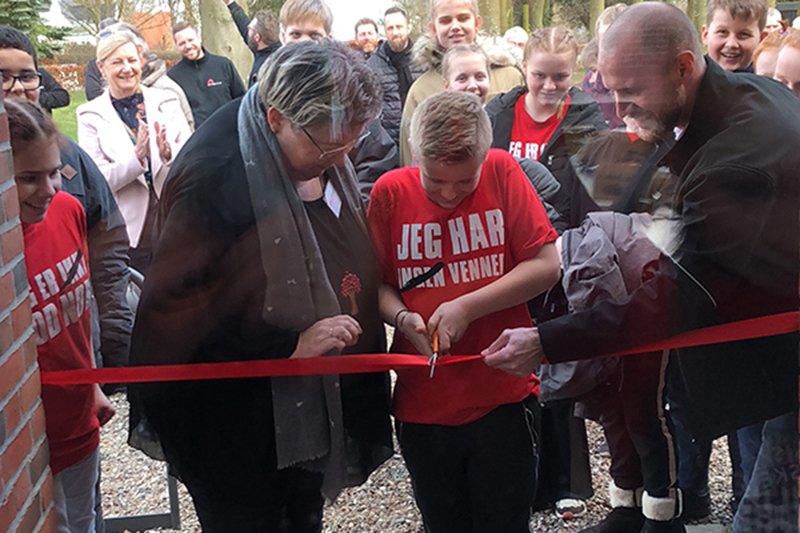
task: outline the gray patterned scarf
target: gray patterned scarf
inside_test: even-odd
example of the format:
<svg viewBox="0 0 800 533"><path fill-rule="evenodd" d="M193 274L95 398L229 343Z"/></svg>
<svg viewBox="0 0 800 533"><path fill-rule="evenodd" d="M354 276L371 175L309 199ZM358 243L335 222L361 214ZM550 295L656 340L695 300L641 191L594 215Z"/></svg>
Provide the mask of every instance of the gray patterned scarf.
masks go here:
<svg viewBox="0 0 800 533"><path fill-rule="evenodd" d="M329 282L321 252L303 203L283 165L280 146L270 128L255 85L243 98L238 117L239 143L255 215L263 266L267 281L263 318L266 322L284 329L301 332L319 320L342 312L334 289ZM338 375L324 376L277 377L271 378L278 468L299 467L324 473L323 494L332 501L345 483L346 465L341 397ZM332 168L325 173L344 202L356 213L362 209L352 166Z"/></svg>

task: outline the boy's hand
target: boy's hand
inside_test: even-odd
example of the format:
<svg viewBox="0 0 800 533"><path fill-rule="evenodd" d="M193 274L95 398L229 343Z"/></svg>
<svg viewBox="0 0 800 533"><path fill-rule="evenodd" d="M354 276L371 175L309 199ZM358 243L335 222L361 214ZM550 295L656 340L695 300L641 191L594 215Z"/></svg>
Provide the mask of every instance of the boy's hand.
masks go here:
<svg viewBox="0 0 800 533"><path fill-rule="evenodd" d="M430 358L433 352L431 340L427 333L427 329L423 317L417 313L410 312L403 317L402 322L401 332L414 346L420 354Z"/></svg>
<svg viewBox="0 0 800 533"><path fill-rule="evenodd" d="M115 410L113 406L101 389L99 385L95 385L95 412L101 427L108 423L115 414Z"/></svg>
<svg viewBox="0 0 800 533"><path fill-rule="evenodd" d="M462 338L465 331L471 320L468 315L467 309L458 297L457 299L441 304L434 312L429 320L427 329L429 336L432 336L434 331L438 331L439 339L439 355L448 353L453 343L457 342Z"/></svg>

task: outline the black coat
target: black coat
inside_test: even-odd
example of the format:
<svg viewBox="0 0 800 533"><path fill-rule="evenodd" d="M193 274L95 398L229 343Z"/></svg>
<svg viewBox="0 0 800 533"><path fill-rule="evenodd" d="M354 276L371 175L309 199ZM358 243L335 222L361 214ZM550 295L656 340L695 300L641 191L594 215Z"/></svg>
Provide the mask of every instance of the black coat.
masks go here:
<svg viewBox="0 0 800 533"><path fill-rule="evenodd" d="M398 71L392 64L390 59L388 43L384 41L366 63L379 75L383 92L383 110L380 118L382 126L388 133L396 145L398 144L400 125L404 102L401 98ZM404 53L406 57L413 82L428 69L415 63L412 58L412 50L413 44L409 39L409 43Z"/></svg>
<svg viewBox="0 0 800 533"><path fill-rule="evenodd" d="M131 345L131 365L195 363L285 358L293 354L300 334L265 322L263 312L267 281L245 167L239 147L238 114L241 98L223 107L209 119L207 126L195 132L173 162L161 196L157 225L158 238L150 271L143 290ZM274 441L270 377L235 380L216 380L142 385L134 387L172 465L201 448L211 447L222 461L237 462L236 453L260 452ZM343 376L341 380L345 430L348 436L376 455L354 458L364 470L358 483L392 451L387 372ZM375 340L374 351L381 351L386 343L382 327L365 328L364 338ZM372 307L376 310L371 319L378 325L376 288Z"/></svg>
<svg viewBox="0 0 800 533"><path fill-rule="evenodd" d="M167 75L180 85L184 92L191 107L195 122L195 128L199 128L202 123L219 108L228 102L243 95L245 91L244 85L232 62L228 58L208 53L204 48L204 54L199 60L189 60L185 58L168 70Z"/></svg>
<svg viewBox="0 0 800 533"><path fill-rule="evenodd" d="M624 303L602 302L588 311L543 323L538 327L546 357L551 363L613 353L663 339L680 332L798 309L798 178L800 174L800 152L789 147L788 140L800 138L800 100L778 82L754 75L728 73L709 61L686 131L665 159L679 180L674 206L682 222L681 242L674 260L663 259L659 274L639 288ZM667 385L672 403L684 410L690 431L699 439L711 439L732 430L797 409L798 335L789 334L736 342L679 349L672 352Z"/></svg>
<svg viewBox="0 0 800 533"><path fill-rule="evenodd" d="M587 94L574 87L568 91L571 100L566 114L548 142L545 150L539 159L562 185L558 197L552 204L568 223L568 227L577 227L588 212L600 210L581 184L569 159L581 148L587 144L598 131L607 130L607 125L598 104ZM501 94L487 104L486 111L492 123L493 135L492 147L505 150L509 149L516 102L528 89L524 86L520 86L507 93Z"/></svg>

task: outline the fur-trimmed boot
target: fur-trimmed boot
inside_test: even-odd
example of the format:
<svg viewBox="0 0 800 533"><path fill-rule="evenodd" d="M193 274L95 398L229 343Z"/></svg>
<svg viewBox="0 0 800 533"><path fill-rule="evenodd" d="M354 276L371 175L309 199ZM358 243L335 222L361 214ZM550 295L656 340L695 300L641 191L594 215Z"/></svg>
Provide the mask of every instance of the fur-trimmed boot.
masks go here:
<svg viewBox="0 0 800 533"><path fill-rule="evenodd" d="M612 510L604 520L592 527L585 529L580 533L640 533L645 521L641 507L642 489L630 490L617 487L612 480L609 486L609 494Z"/></svg>
<svg viewBox="0 0 800 533"><path fill-rule="evenodd" d="M676 489L676 497L654 497L650 495L645 491L642 498L642 510L645 521L640 533L685 533L686 530L680 517L681 504L680 491Z"/></svg>

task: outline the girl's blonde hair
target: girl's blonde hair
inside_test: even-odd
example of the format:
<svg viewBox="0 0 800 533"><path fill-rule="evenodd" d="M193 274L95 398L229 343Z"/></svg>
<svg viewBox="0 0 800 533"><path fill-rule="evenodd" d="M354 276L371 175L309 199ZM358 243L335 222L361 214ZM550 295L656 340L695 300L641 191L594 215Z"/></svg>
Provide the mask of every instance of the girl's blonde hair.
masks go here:
<svg viewBox="0 0 800 533"><path fill-rule="evenodd" d="M569 53L577 61L579 50L577 41L573 33L569 30L558 26L538 29L532 32L525 46L523 59L526 63L529 60L531 55L536 52L545 52L559 54Z"/></svg>
<svg viewBox="0 0 800 533"><path fill-rule="evenodd" d="M444 54L442 61L442 75L445 81L449 82L449 76L452 63L456 58L471 54L480 56L485 62L486 70L489 75L491 71L489 58L483 48L475 44L459 44L452 47Z"/></svg>
<svg viewBox="0 0 800 533"><path fill-rule="evenodd" d="M429 0L428 10L429 22L431 23L435 23L436 17L436 12L441 5L448 0ZM478 0L462 0L469 8L472 12L474 17L478 17L479 15Z"/></svg>

